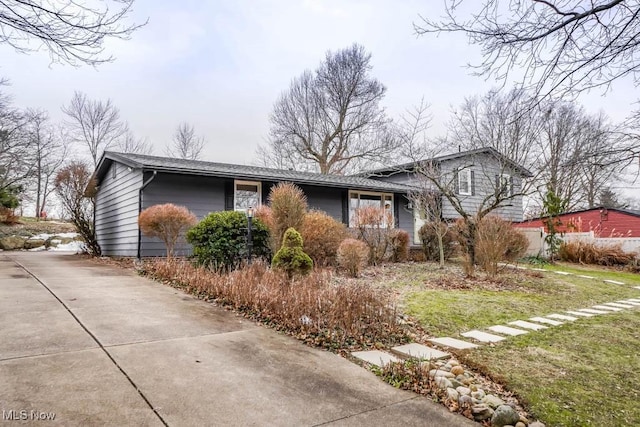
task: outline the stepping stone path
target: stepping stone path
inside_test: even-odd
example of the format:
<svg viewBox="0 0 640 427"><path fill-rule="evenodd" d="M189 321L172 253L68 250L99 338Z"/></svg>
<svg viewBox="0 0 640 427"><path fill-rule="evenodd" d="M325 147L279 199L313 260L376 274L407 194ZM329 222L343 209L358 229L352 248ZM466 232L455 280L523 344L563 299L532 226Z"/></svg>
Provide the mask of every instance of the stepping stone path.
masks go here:
<svg viewBox="0 0 640 427"><path fill-rule="evenodd" d="M594 305L592 307L598 310L607 310L615 312L623 311L622 310L621 308L606 306L608 305Z"/></svg>
<svg viewBox="0 0 640 427"><path fill-rule="evenodd" d="M553 271L554 273L562 275L572 275L573 273L561 271Z"/></svg>
<svg viewBox="0 0 640 427"><path fill-rule="evenodd" d="M453 338L447 337L443 337L441 338L437 338L429 339L429 341L443 346L452 348L457 349L469 349L478 347L478 345L461 340Z"/></svg>
<svg viewBox="0 0 640 427"><path fill-rule="evenodd" d="M591 313L586 313L582 311L567 311L567 313L577 316L584 317L592 317L596 315Z"/></svg>
<svg viewBox="0 0 640 427"><path fill-rule="evenodd" d="M502 341L507 338L500 336L484 332L477 330L472 330L461 334L463 337L472 338L481 342L487 342L489 343Z"/></svg>
<svg viewBox="0 0 640 427"><path fill-rule="evenodd" d="M640 306L640 303L630 300L622 300L617 302L625 304L627 304L635 306Z"/></svg>
<svg viewBox="0 0 640 427"><path fill-rule="evenodd" d="M596 309L591 309L587 308L585 309L579 309L578 311L596 315L599 314L607 314L611 312L607 311L604 311Z"/></svg>
<svg viewBox="0 0 640 427"><path fill-rule="evenodd" d="M634 286L634 289L639 289L640 291L640 286Z"/></svg>
<svg viewBox="0 0 640 427"><path fill-rule="evenodd" d="M451 354L430 347L415 343L405 345L393 347L391 350L402 357L407 358L414 358L424 360L431 360L451 358Z"/></svg>
<svg viewBox="0 0 640 427"><path fill-rule="evenodd" d="M604 279L604 282L618 285L624 285L625 283L614 280L606 279Z"/></svg>
<svg viewBox="0 0 640 427"><path fill-rule="evenodd" d="M528 333L527 331L526 331L501 325L497 325L486 328L493 331L499 333L512 336L522 335Z"/></svg>
<svg viewBox="0 0 640 427"><path fill-rule="evenodd" d="M517 326L521 328L529 329L534 330L541 330L546 329L549 327L524 321L518 320L519 321L514 321L507 323L510 325Z"/></svg>
<svg viewBox="0 0 640 427"><path fill-rule="evenodd" d="M556 320L553 320L542 317L533 317L528 320L531 320L540 323L548 324L554 326L558 326L563 324L564 323Z"/></svg>
<svg viewBox="0 0 640 427"><path fill-rule="evenodd" d="M545 317L550 318L563 320L572 321L576 321L577 319L576 317L559 314L554 314L556 313L548 315Z"/></svg>
<svg viewBox="0 0 640 427"><path fill-rule="evenodd" d="M370 351L364 351L352 352L351 354L355 357L370 364L381 367L388 364L392 362L396 362L400 361L397 357L385 352L377 350Z"/></svg>
<svg viewBox="0 0 640 427"><path fill-rule="evenodd" d="M595 277L586 275L578 275L578 277L582 278L591 279L595 279Z"/></svg>
<svg viewBox="0 0 640 427"><path fill-rule="evenodd" d="M606 303L603 305L615 307L623 309L629 309L634 308L633 304L626 303L612 302L610 303Z"/></svg>

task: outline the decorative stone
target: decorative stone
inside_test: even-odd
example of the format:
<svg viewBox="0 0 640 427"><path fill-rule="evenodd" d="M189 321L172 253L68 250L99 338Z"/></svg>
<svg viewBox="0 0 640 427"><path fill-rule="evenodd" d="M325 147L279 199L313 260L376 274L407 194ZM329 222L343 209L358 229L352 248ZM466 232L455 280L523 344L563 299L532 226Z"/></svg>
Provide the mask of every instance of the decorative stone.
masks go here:
<svg viewBox="0 0 640 427"><path fill-rule="evenodd" d="M520 421L516 423L514 427L527 427L527 426L524 422Z"/></svg>
<svg viewBox="0 0 640 427"><path fill-rule="evenodd" d="M562 271L555 271L553 272L560 275L564 275L566 276L574 274L572 273Z"/></svg>
<svg viewBox="0 0 640 427"><path fill-rule="evenodd" d="M546 427L545 424L539 421L536 421L529 424L528 427Z"/></svg>
<svg viewBox="0 0 640 427"><path fill-rule="evenodd" d="M459 386L461 387L457 387L456 390L459 394L460 396L465 395L470 395L471 391L470 389L471 388Z"/></svg>
<svg viewBox="0 0 640 427"><path fill-rule="evenodd" d="M463 383L455 379L450 379L451 384L452 382L452 387L455 388L462 386L463 386Z"/></svg>
<svg viewBox="0 0 640 427"><path fill-rule="evenodd" d="M464 374L464 368L458 365L454 366L453 366L450 372L454 375L460 375Z"/></svg>
<svg viewBox="0 0 640 427"><path fill-rule="evenodd" d="M619 285L623 285L626 283L618 281L615 280L605 279L604 282Z"/></svg>
<svg viewBox="0 0 640 427"><path fill-rule="evenodd" d="M489 342L489 343L502 341L506 338L497 335L491 334L477 330L472 330L461 334L461 336L468 338L472 338L481 342Z"/></svg>
<svg viewBox="0 0 640 427"><path fill-rule="evenodd" d="M45 246L45 240L41 239L29 239L24 242L24 249L33 249Z"/></svg>
<svg viewBox="0 0 640 427"><path fill-rule="evenodd" d="M595 277L587 275L578 275L578 277L589 279L595 279Z"/></svg>
<svg viewBox="0 0 640 427"><path fill-rule="evenodd" d="M501 405L504 405L505 403L503 400L496 396L491 394L487 394L482 400L482 402L486 404L492 408L496 408Z"/></svg>
<svg viewBox="0 0 640 427"><path fill-rule="evenodd" d="M521 328L535 330L535 331L540 330L546 329L549 327L529 322L519 320L517 321L509 322L510 325L517 326Z"/></svg>
<svg viewBox="0 0 640 427"><path fill-rule="evenodd" d="M640 302L636 302L632 300L620 300L622 301L617 301L617 302L630 305L636 306L640 306Z"/></svg>
<svg viewBox="0 0 640 427"><path fill-rule="evenodd" d="M500 333L513 336L522 335L528 333L527 331L526 331L501 325L496 325L488 328L488 329L498 333Z"/></svg>
<svg viewBox="0 0 640 427"><path fill-rule="evenodd" d="M472 403L472 398L468 395L461 395L458 400L459 404L462 405L471 405Z"/></svg>
<svg viewBox="0 0 640 427"><path fill-rule="evenodd" d="M587 308L583 309L579 309L578 311L596 315L599 314L604 314L611 313L608 311L598 310L594 309Z"/></svg>
<svg viewBox="0 0 640 427"><path fill-rule="evenodd" d="M448 399L449 399L456 402L458 401L459 395L457 391L455 389L451 388L447 388L446 392L447 394Z"/></svg>
<svg viewBox="0 0 640 427"><path fill-rule="evenodd" d="M431 378L442 377L449 378L453 378L456 376L455 375L448 371L440 369L433 369L429 371L429 377Z"/></svg>
<svg viewBox="0 0 640 427"><path fill-rule="evenodd" d="M568 311L566 312L575 316L584 317L592 317L595 315L593 314L587 313L580 311Z"/></svg>
<svg viewBox="0 0 640 427"><path fill-rule="evenodd" d="M510 406L504 404L497 407L494 412L491 419L491 423L493 427L503 427L509 425L513 425L519 422L520 416L516 410Z"/></svg>
<svg viewBox="0 0 640 427"><path fill-rule="evenodd" d="M578 319L576 317L559 314L557 314L553 313L555 314L550 314L545 317L550 318L551 318L569 321L574 321Z"/></svg>
<svg viewBox="0 0 640 427"><path fill-rule="evenodd" d="M458 349L469 349L478 347L478 345L461 340L456 339L448 337L444 337L438 338L429 339L429 341L443 346Z"/></svg>
<svg viewBox="0 0 640 427"><path fill-rule="evenodd" d="M476 421L483 421L487 419L491 418L494 412L492 408L488 407L486 404L476 404L471 407L471 411L472 415Z"/></svg>
<svg viewBox="0 0 640 427"><path fill-rule="evenodd" d="M477 391L472 391L471 396L471 397L476 399L481 400L485 397L485 392L481 389L477 389Z"/></svg>
<svg viewBox="0 0 640 427"><path fill-rule="evenodd" d="M450 360L449 359L448 364L453 367L456 366L461 365L455 360Z"/></svg>
<svg viewBox="0 0 640 427"><path fill-rule="evenodd" d="M622 309L616 307L612 307L604 305L594 305L593 308L600 310L605 310L616 312L622 311Z"/></svg>
<svg viewBox="0 0 640 427"><path fill-rule="evenodd" d="M554 326L558 326L563 324L563 323L556 320L553 320L542 317L533 317L528 320L531 320L540 323L548 324Z"/></svg>
<svg viewBox="0 0 640 427"><path fill-rule="evenodd" d="M388 364L392 362L397 362L400 360L392 355L388 353L382 351L376 350L366 351L352 352L351 355L363 361L380 367Z"/></svg>
<svg viewBox="0 0 640 427"><path fill-rule="evenodd" d="M0 249L5 250L16 250L23 249L26 239L22 237L18 236L8 236L0 238Z"/></svg>
<svg viewBox="0 0 640 427"><path fill-rule="evenodd" d="M440 376L435 378L434 381L438 387L439 387L444 390L448 388L453 388L453 386L452 382L448 379L444 377Z"/></svg>
<svg viewBox="0 0 640 427"><path fill-rule="evenodd" d="M391 348L393 352L403 357L417 358L423 360L429 360L444 359L452 356L448 353L444 352L430 347L415 343L413 343L404 345Z"/></svg>
<svg viewBox="0 0 640 427"><path fill-rule="evenodd" d="M612 302L610 303L605 303L602 305L609 306L610 306L623 309L630 309L635 307L631 304L625 303Z"/></svg>

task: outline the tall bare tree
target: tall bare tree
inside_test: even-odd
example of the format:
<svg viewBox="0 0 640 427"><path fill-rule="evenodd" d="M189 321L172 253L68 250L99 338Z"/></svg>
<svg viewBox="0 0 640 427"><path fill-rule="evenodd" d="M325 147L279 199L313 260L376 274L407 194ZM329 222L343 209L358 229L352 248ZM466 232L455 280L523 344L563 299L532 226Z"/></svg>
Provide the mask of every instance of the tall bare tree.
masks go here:
<svg viewBox="0 0 640 427"><path fill-rule="evenodd" d="M386 92L384 85L371 76L371 56L362 46L355 44L350 47L334 52L327 52L325 59L315 71L308 70L293 80L288 90L284 92L276 102L270 117L271 126L268 144L259 149L258 154L266 163L271 165L274 157L283 155L276 164L294 169L311 169L326 174L332 173L339 174L349 172L362 163L380 161L392 153L400 143L390 128L390 121L379 104Z"/></svg>
<svg viewBox="0 0 640 427"><path fill-rule="evenodd" d="M96 166L103 151L113 144L125 134L126 128L121 120L118 108L114 105L110 99L106 101L97 101L88 99L86 94L76 91L69 105L62 107L62 111L68 116L68 125L76 141L86 146L93 162L93 166Z"/></svg>
<svg viewBox="0 0 640 427"><path fill-rule="evenodd" d="M182 159L195 160L199 159L204 148L205 144L205 139L195 133L194 125L182 121L177 127L172 140L171 144L166 147L166 154L170 156L180 158Z"/></svg>
<svg viewBox="0 0 640 427"><path fill-rule="evenodd" d="M46 209L48 199L55 189L53 182L58 171L66 160L67 151L67 147L63 140L58 136L56 130L49 122L49 117L47 113L41 110L27 110L27 133L30 143L30 150L32 154L34 166L32 177L35 207L35 217L40 218Z"/></svg>
<svg viewBox="0 0 640 427"><path fill-rule="evenodd" d="M140 25L125 23L135 0L109 0L87 4L73 0L52 1L34 0L0 0L0 43L6 43L20 52L29 52L37 50L44 46L48 50L52 61L74 65L85 64L94 65L112 60L112 56L104 56L104 40L109 39L127 39Z"/></svg>
<svg viewBox="0 0 640 427"><path fill-rule="evenodd" d="M153 148L146 138L140 138L136 137L126 123L123 128L125 128L123 134L119 139L114 145L117 150L126 153L151 154Z"/></svg>
<svg viewBox="0 0 640 427"><path fill-rule="evenodd" d="M18 189L32 173L33 169L32 155L31 151L30 142L26 135L25 129L26 121L25 114L12 106L10 96L3 91L2 87L8 84L6 80L0 78L0 193L11 190L12 194L17 192Z"/></svg>

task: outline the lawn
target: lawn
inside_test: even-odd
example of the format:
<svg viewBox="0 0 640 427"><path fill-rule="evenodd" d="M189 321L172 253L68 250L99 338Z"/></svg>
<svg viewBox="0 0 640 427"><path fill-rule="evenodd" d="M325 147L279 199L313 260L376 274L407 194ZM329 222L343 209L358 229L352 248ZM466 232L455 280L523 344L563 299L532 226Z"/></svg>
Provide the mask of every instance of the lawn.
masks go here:
<svg viewBox="0 0 640 427"><path fill-rule="evenodd" d="M640 308L576 321L519 337L512 337L494 347L488 346L459 355L469 364L499 380L519 396L533 416L552 426L606 425L611 426L640 425L640 387ZM563 266L562 270L593 276L600 279L586 279L575 276L563 276L553 272L506 271L494 281L479 276L476 280L464 280L457 267L450 265L444 273L431 264L408 264L401 266L390 266L368 274L375 276L375 282L395 291L405 312L414 317L431 335L460 337L459 333L472 329L483 329L492 325L588 307L592 305L630 298L640 298L640 291L631 287L640 285L640 276L626 273L579 267L571 269ZM609 278L627 283L623 286L603 282L601 278Z"/></svg>

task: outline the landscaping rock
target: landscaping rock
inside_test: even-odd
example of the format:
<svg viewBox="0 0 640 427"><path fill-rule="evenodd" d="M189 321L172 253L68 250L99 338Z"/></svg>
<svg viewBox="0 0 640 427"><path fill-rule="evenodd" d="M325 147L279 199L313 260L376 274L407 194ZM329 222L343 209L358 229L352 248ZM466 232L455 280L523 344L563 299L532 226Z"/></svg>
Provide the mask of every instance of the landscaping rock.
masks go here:
<svg viewBox="0 0 640 427"><path fill-rule="evenodd" d="M510 406L504 404L497 407L494 412L492 416L491 421L493 427L504 427L508 425L512 426L519 422L520 416L516 410Z"/></svg>
<svg viewBox="0 0 640 427"><path fill-rule="evenodd" d="M457 402L459 398L459 394L458 393L455 389L451 388L447 388L446 393L447 391L447 397L451 400Z"/></svg>
<svg viewBox="0 0 640 427"><path fill-rule="evenodd" d="M473 391L471 394L471 396L475 399L481 400L485 397L485 393L483 390L479 389L477 391Z"/></svg>
<svg viewBox="0 0 640 427"><path fill-rule="evenodd" d="M470 395L471 391L469 388L465 387L457 387L456 390L460 395Z"/></svg>
<svg viewBox="0 0 640 427"><path fill-rule="evenodd" d="M429 371L429 377L432 378L441 377L448 378L452 378L456 377L452 373L445 370L437 369L433 369Z"/></svg>
<svg viewBox="0 0 640 427"><path fill-rule="evenodd" d="M38 248L44 246L45 246L45 240L41 239L29 239L24 242L24 249L31 249Z"/></svg>
<svg viewBox="0 0 640 427"><path fill-rule="evenodd" d="M471 397L467 395L461 395L458 400L459 404L462 405L470 405L473 403Z"/></svg>
<svg viewBox="0 0 640 427"><path fill-rule="evenodd" d="M18 236L8 236L0 238L0 249L5 250L17 250L24 249L24 246L26 239L22 237Z"/></svg>
<svg viewBox="0 0 640 427"><path fill-rule="evenodd" d="M519 422L515 424L515 427L527 427L527 425L523 422L519 421Z"/></svg>
<svg viewBox="0 0 640 427"><path fill-rule="evenodd" d="M476 404L471 407L471 413L475 421L483 421L488 419L493 416L494 410L489 407L485 404Z"/></svg>
<svg viewBox="0 0 640 427"><path fill-rule="evenodd" d="M464 368L458 365L452 367L450 372L454 375L456 376L459 375L464 374Z"/></svg>
<svg viewBox="0 0 640 427"><path fill-rule="evenodd" d="M539 421L536 421L532 423L527 427L547 427L543 423Z"/></svg>
<svg viewBox="0 0 640 427"><path fill-rule="evenodd" d="M464 384L459 381L455 379L450 379L450 381L452 384L454 388L460 387L464 385Z"/></svg>
<svg viewBox="0 0 640 427"><path fill-rule="evenodd" d="M451 388L454 386L453 385L450 380L442 376L437 376L434 381L439 387L443 389Z"/></svg>
<svg viewBox="0 0 640 427"><path fill-rule="evenodd" d="M489 394L482 399L482 402L495 409L496 408L506 403L503 400L496 396ZM516 418L516 423L519 419L519 416L517 420Z"/></svg>

